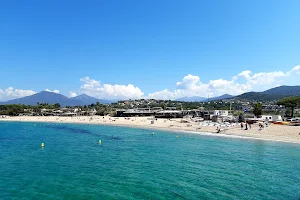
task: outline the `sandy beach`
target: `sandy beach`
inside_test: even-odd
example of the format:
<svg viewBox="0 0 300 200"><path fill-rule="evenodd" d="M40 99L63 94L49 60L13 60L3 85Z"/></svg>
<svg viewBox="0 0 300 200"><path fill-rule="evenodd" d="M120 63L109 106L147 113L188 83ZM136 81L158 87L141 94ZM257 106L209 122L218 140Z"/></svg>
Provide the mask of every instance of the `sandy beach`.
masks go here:
<svg viewBox="0 0 300 200"><path fill-rule="evenodd" d="M238 123L234 124L230 124L219 126L222 132L217 133L217 125L213 123L205 122L195 122L191 121L187 122L182 122L182 119L160 119L154 120L154 123L151 123L152 119L151 117L135 117L125 118L121 117L97 116L63 117L53 116L20 116L16 117L12 117L0 118L0 121L8 121L31 122L37 122L70 123L99 124L104 125L113 125L133 127L166 130L171 131L175 131L199 134L207 134L215 136L247 138L267 140L294 143L300 144L300 127L283 125L270 124L266 127L262 129L259 128L258 124L251 125L251 129L246 130L242 129Z"/></svg>

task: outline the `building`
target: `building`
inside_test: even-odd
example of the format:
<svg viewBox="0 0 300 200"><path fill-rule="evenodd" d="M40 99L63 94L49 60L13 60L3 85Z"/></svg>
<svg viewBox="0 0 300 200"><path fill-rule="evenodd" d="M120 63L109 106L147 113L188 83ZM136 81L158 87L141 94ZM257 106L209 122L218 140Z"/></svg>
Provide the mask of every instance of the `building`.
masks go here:
<svg viewBox="0 0 300 200"><path fill-rule="evenodd" d="M229 115L229 111L227 110L214 110L214 115L217 116L224 117Z"/></svg>
<svg viewBox="0 0 300 200"><path fill-rule="evenodd" d="M158 118L182 118L184 114L183 111L177 110L164 110L160 111L159 110L156 114L155 112L155 117Z"/></svg>

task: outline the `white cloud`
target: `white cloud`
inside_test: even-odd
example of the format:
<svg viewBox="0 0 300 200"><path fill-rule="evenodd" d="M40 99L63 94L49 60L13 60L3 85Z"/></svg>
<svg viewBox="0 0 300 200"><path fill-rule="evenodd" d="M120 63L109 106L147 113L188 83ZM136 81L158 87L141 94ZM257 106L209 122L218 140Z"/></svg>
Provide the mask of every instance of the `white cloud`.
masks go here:
<svg viewBox="0 0 300 200"><path fill-rule="evenodd" d="M194 76L190 74L189 74L183 78L182 82L177 82L176 84L178 89L185 89L193 87L197 87L197 84L201 84L200 79L198 76Z"/></svg>
<svg viewBox="0 0 300 200"><path fill-rule="evenodd" d="M74 92L70 91L69 96L70 97L76 97L78 95Z"/></svg>
<svg viewBox="0 0 300 200"><path fill-rule="evenodd" d="M137 99L141 98L144 94L139 88L131 84L125 85L121 85L115 84L117 85L105 84L101 84L101 82L90 78L88 77L84 77L79 80L84 83L83 84L80 89L80 93L85 93L85 94L99 98L110 99Z"/></svg>
<svg viewBox="0 0 300 200"><path fill-rule="evenodd" d="M297 78L300 73L300 67L299 65L286 72L278 71L253 73L250 70L246 70L239 73L231 78L227 79L219 78L211 80L205 83L202 82L199 76L189 74L182 79L182 80L175 83L176 88L172 91L167 89L151 93L150 93L145 97L140 88L131 84L126 85L110 84L103 84L99 81L88 77L81 78L82 85L78 91L70 91L69 96L74 98L78 94L85 94L99 98L110 99L137 99L144 98L167 99L176 99L182 97L200 96L204 97L211 96L209 97L218 96L226 93L234 95L238 95L245 92L254 91L260 91L284 84L289 78ZM11 99L18 98L34 94L36 91L28 90L14 89L10 87L4 90L0 89L0 101L5 101ZM52 90L46 89L46 91L60 93L58 89Z"/></svg>
<svg viewBox="0 0 300 200"><path fill-rule="evenodd" d="M249 70L245 70L247 71L243 71L236 76L239 77L243 77L247 79L250 79L251 71Z"/></svg>
<svg viewBox="0 0 300 200"><path fill-rule="evenodd" d="M252 84L262 85L267 84L271 84L275 82L277 78L281 77L285 77L286 75L286 74L280 71L277 71L273 72L268 72L266 73L262 72L255 74L247 80Z"/></svg>
<svg viewBox="0 0 300 200"><path fill-rule="evenodd" d="M257 73L252 75L252 72L249 70L247 70L240 73L236 76L233 77L233 80L236 80L240 78L244 78L249 84L270 84L274 82L278 77L283 77L287 76L287 72L286 74L280 71L268 72L263 72Z"/></svg>
<svg viewBox="0 0 300 200"><path fill-rule="evenodd" d="M288 70L287 75L290 76L294 74L300 74L300 65L297 66L293 67L295 68L291 68L293 69L289 71Z"/></svg>
<svg viewBox="0 0 300 200"><path fill-rule="evenodd" d="M176 85L176 89L172 92L166 89L161 91L156 92L148 94L148 98L163 99L163 100L170 99L175 99L180 97L189 96L187 97L196 96L207 95L211 92L209 90L209 85L201 83L199 78L200 77L189 74L190 75L185 76L181 82L177 82Z"/></svg>
<svg viewBox="0 0 300 200"><path fill-rule="evenodd" d="M6 89L0 89L0 100L3 101L9 100L17 98L19 98L35 94L37 92L30 90L24 90L18 89L14 89L11 87L10 87Z"/></svg>
<svg viewBox="0 0 300 200"><path fill-rule="evenodd" d="M48 89L46 89L44 90L48 92L59 93L59 90L56 89L52 91Z"/></svg>
<svg viewBox="0 0 300 200"><path fill-rule="evenodd" d="M173 99L175 98L175 94L172 92L168 91L168 89L166 89L164 90L152 93L151 92L148 96L148 98L153 99L162 99L166 100L169 99Z"/></svg>
<svg viewBox="0 0 300 200"><path fill-rule="evenodd" d="M188 97L195 96L199 96L206 97L207 95L212 96L218 96L227 93L227 94L236 95L253 90L256 91L261 91L275 86L282 85L285 79L295 74L300 74L300 66L296 66L289 71L285 73L281 71L265 72L253 73L249 70L243 71L237 75L233 76L230 80L220 79L211 80L207 83L202 83L199 76L189 74L182 79L182 81L176 83L176 88L174 91L170 91L167 89L149 94L147 98L164 99L174 99L186 96Z"/></svg>

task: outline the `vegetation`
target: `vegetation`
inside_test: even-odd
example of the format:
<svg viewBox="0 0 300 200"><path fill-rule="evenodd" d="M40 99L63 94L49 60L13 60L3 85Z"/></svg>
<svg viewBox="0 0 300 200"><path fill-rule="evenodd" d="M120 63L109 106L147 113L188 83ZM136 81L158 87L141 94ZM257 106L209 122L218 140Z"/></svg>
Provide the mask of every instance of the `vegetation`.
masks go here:
<svg viewBox="0 0 300 200"><path fill-rule="evenodd" d="M258 117L259 116L263 115L262 114L262 104L260 103L255 103L254 105L253 114Z"/></svg>
<svg viewBox="0 0 300 200"><path fill-rule="evenodd" d="M278 105L283 105L288 108L291 108L291 117L294 117L294 109L298 106L300 105L300 96L296 97L298 96L294 96L290 97L287 97L282 99L277 102Z"/></svg>
<svg viewBox="0 0 300 200"><path fill-rule="evenodd" d="M269 90L267 90L263 92L248 92L235 97L234 96L235 99L251 101L263 102L272 101L276 101L282 99L286 97L299 95L300 93L300 86L278 86L280 87L273 88Z"/></svg>
<svg viewBox="0 0 300 200"><path fill-rule="evenodd" d="M22 113L29 113L32 111L38 113L42 110L40 109L58 109L60 108L60 104L57 103L53 105L45 103L46 104L37 103L37 105L35 106L26 105L22 104L16 104L4 105L0 105L0 115L4 115L17 116Z"/></svg>
<svg viewBox="0 0 300 200"><path fill-rule="evenodd" d="M292 96L283 99L277 102L277 105L283 105L287 108L292 108L287 110L283 107L276 106L274 107L274 103L265 104L263 107L261 103L256 103L252 104L247 101L242 101L238 100L230 103L228 100L220 101L222 100L207 102L185 102L181 101L161 100L155 100L151 99L143 100L136 100L120 101L116 103L108 104L102 104L98 102L89 105L79 106L66 106L66 108L78 108L79 111L87 111L96 110L96 115L106 115L110 114L115 113L116 110L126 109L141 108L147 108L145 109L156 107L166 109L172 108L173 109L182 110L180 109L187 110L197 109L204 110L232 110L235 116L249 115L243 112L245 108L252 112L253 108L253 114L257 116L262 115L262 110L265 113L273 113L282 114L290 112L290 116L294 116L294 109L298 106L300 106L300 96L296 97ZM52 110L56 110L61 108L59 103L54 104L40 103L38 101L37 105L33 106L21 104L4 105L0 105L0 115L5 115L16 116L23 113L33 114L40 115L42 109L46 109L50 112L42 114L50 114ZM89 112L83 112L80 114L86 114ZM268 106L271 108L266 108Z"/></svg>

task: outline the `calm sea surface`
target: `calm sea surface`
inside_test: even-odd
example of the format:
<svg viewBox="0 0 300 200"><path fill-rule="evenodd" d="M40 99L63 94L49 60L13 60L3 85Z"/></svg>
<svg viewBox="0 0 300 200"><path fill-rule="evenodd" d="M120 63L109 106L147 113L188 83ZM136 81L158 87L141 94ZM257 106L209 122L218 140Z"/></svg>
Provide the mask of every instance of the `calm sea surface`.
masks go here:
<svg viewBox="0 0 300 200"><path fill-rule="evenodd" d="M185 134L120 127L88 125L32 123L0 122L0 199L216 199L220 200L225 199L271 199L296 200L300 199L300 145L253 140L225 138L190 134ZM45 142L45 149L41 148L41 142ZM98 140L102 140L102 144L98 145Z"/></svg>

